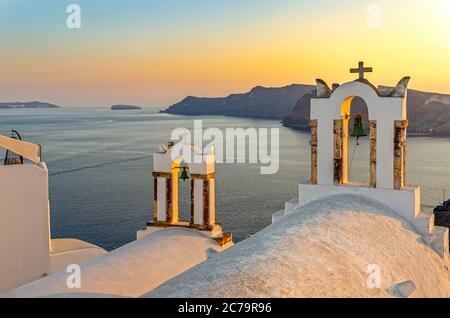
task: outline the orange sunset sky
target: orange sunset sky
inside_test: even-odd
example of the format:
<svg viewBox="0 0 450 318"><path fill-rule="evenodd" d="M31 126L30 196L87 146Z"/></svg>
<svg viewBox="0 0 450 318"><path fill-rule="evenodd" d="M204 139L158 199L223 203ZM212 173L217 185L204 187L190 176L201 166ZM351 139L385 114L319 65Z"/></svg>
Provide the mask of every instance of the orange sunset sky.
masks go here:
<svg viewBox="0 0 450 318"><path fill-rule="evenodd" d="M190 1L178 0L157 1L135 0L126 1L0 0L0 38L2 50L0 57L0 101L46 101L65 106L104 106L119 103L163 107L174 103L188 95L203 96L224 96L232 93L249 91L253 86L282 86L294 83L312 84L316 78L322 78L330 83L347 81L355 78L348 70L362 60L375 71L367 76L374 84L394 85L405 75L412 75L411 88L450 94L450 0L406 0L384 1L344 0L340 1L322 0L312 1L290 0L279 1L269 0ZM71 3L78 3L81 9L81 29L70 29L66 27L67 7ZM379 12L379 25L373 26L375 12Z"/></svg>

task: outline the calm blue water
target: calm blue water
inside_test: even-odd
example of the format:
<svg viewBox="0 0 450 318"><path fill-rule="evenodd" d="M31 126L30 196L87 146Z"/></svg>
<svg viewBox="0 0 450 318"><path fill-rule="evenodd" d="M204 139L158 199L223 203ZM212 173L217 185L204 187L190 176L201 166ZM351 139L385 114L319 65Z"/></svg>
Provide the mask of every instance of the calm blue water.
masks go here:
<svg viewBox="0 0 450 318"><path fill-rule="evenodd" d="M152 216L153 190L151 154L159 149L159 145L169 140L172 129L179 127L192 128L194 118L190 117L156 114L153 110L115 112L103 109L74 109L32 110L0 110L0 134L9 135L11 129L19 129L24 139L44 145L44 159L48 166L50 175L51 225L53 237L73 237L88 241L108 249L116 248L135 239L136 230L143 228ZM274 175L260 175L259 165L247 164L218 164L216 170L216 198L218 219L227 231L232 231L236 240L240 240L270 224L272 213L283 208L285 201L297 196L297 184L309 179L309 135L282 127L278 121L245 119L226 117L201 117L205 127L217 127L222 129L234 127L280 127L280 171ZM444 187L450 197L450 140L434 138L409 138L409 150L408 183L422 185L422 200L424 204L435 205L442 201ZM355 181L368 181L368 146L365 140L362 144L357 150L352 168L351 179ZM180 183L181 214L188 218L188 184Z"/></svg>

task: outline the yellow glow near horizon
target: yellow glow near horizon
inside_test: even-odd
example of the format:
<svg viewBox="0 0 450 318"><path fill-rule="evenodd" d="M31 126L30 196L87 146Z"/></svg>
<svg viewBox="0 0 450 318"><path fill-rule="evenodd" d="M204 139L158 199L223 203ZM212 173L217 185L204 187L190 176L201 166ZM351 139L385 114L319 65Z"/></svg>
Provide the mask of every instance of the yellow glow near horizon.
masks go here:
<svg viewBox="0 0 450 318"><path fill-rule="evenodd" d="M138 32L132 29L120 29L121 35L107 34L102 37L88 32L83 36L69 33L65 35L70 39L42 46L37 39L32 47L4 53L5 58L0 61L0 66L4 75L0 81L0 93L11 99L44 99L70 105L85 105L102 103L125 102L162 106L176 102L187 95L218 96L247 91L256 85L269 86L281 86L293 83L313 84L316 78L323 78L327 83L342 82L354 79L355 75L349 73L349 68L356 66L358 61L364 60L368 66L374 67L374 72L367 77L376 85L394 85L405 75L412 75L411 88L450 94L450 0L414 1L400 0L396 1L376 0L381 10L381 29L370 29L367 25L369 1L359 1L348 6L333 4L331 9L316 9L298 19L299 12L284 10L280 2L280 12L274 12L270 19L243 23L241 27L218 28L211 33L206 24L203 30L186 32L185 36L175 33L146 38L145 30Z"/></svg>

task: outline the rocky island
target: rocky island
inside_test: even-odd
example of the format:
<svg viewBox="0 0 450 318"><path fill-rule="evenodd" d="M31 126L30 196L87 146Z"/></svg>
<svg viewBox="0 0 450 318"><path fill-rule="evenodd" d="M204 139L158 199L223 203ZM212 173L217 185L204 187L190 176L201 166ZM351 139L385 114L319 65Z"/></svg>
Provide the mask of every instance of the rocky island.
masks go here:
<svg viewBox="0 0 450 318"><path fill-rule="evenodd" d="M112 107L111 105L111 110L140 110L143 108L139 106L129 105L113 105Z"/></svg>
<svg viewBox="0 0 450 318"><path fill-rule="evenodd" d="M190 96L176 104L163 111L165 113L187 115L221 115L273 119L282 119L289 114L298 100L304 95L314 89L314 86L295 84L279 88L267 88L259 86L252 89L249 93L234 94L221 98L202 98Z"/></svg>
<svg viewBox="0 0 450 318"><path fill-rule="evenodd" d="M34 101L32 102L8 102L0 103L0 109L9 109L26 108L30 109L43 108L59 108L61 107L50 103L49 103Z"/></svg>

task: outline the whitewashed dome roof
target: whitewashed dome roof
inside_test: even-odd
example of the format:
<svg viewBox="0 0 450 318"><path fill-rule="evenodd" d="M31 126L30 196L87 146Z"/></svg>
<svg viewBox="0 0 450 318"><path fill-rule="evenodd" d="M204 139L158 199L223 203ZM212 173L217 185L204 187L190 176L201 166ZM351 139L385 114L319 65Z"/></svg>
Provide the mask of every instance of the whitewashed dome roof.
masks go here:
<svg viewBox="0 0 450 318"><path fill-rule="evenodd" d="M221 250L221 246L214 240L197 231L184 228L168 228L121 247L104 255L80 264L81 276L81 289L70 289L67 285L68 273L65 271L59 272L0 295L0 298L69 297L103 297L107 295L111 297L138 297L197 264L206 260L211 250Z"/></svg>
<svg viewBox="0 0 450 318"><path fill-rule="evenodd" d="M388 297L392 295L389 291L400 283L411 281L416 286L411 297L450 297L449 273L442 259L424 244L420 236L407 221L385 206L375 201L363 197L351 195L340 195L312 203L299 209L279 222L270 226L232 248L211 258L205 262L169 281L144 297ZM375 264L381 268L381 288L368 288L368 267Z"/></svg>

